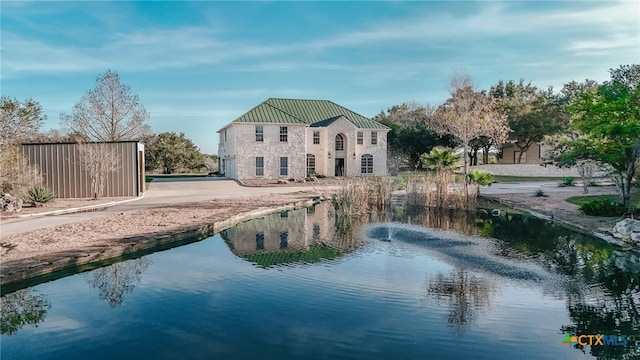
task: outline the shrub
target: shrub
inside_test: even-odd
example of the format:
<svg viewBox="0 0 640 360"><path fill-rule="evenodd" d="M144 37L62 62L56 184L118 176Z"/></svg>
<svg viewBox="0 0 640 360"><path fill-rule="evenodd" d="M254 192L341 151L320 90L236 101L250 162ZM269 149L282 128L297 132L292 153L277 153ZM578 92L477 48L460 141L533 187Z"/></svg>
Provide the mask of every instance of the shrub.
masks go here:
<svg viewBox="0 0 640 360"><path fill-rule="evenodd" d="M480 185L490 185L494 182L493 180L493 176L489 173L485 171L477 170L473 170L467 174L468 180L472 183Z"/></svg>
<svg viewBox="0 0 640 360"><path fill-rule="evenodd" d="M580 205L579 210L583 213L587 215L598 216L618 216L623 214L627 211L621 204L613 200L605 198L594 198L596 199L589 200Z"/></svg>
<svg viewBox="0 0 640 360"><path fill-rule="evenodd" d="M44 186L37 185L28 189L28 201L35 203L47 203L53 200L54 196L53 192Z"/></svg>
<svg viewBox="0 0 640 360"><path fill-rule="evenodd" d="M399 177L394 180L393 187L396 190L406 190L407 186L407 178L405 177Z"/></svg>
<svg viewBox="0 0 640 360"><path fill-rule="evenodd" d="M575 179L572 177L567 177L563 179L561 185L564 186L574 186Z"/></svg>
<svg viewBox="0 0 640 360"><path fill-rule="evenodd" d="M541 189L537 189L534 195L536 197L545 197L547 196L545 192Z"/></svg>

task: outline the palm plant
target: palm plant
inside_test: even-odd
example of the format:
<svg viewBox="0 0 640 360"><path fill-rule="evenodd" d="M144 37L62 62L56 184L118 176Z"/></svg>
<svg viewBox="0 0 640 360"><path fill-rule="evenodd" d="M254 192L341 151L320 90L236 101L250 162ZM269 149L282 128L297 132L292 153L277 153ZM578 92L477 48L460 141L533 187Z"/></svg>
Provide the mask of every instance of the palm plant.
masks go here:
<svg viewBox="0 0 640 360"><path fill-rule="evenodd" d="M446 206L448 204L449 192L449 184L452 183L452 178L453 172L458 166L461 156L454 154L452 150L444 147L434 147L430 153L421 155L420 159L423 165L430 169L435 171L437 188L436 195L436 206L441 208Z"/></svg>
<svg viewBox="0 0 640 360"><path fill-rule="evenodd" d="M448 148L440 147L434 147L429 154L425 154L427 153L421 155L420 159L423 165L430 169L437 171L451 171L458 167L459 162L461 158L461 154L454 154L452 150Z"/></svg>
<svg viewBox="0 0 640 360"><path fill-rule="evenodd" d="M473 170L467 174L467 178L470 183L475 185L476 191L476 196L479 196L480 192L480 185L486 185L490 186L493 182L493 176L489 173L485 171L479 170Z"/></svg>

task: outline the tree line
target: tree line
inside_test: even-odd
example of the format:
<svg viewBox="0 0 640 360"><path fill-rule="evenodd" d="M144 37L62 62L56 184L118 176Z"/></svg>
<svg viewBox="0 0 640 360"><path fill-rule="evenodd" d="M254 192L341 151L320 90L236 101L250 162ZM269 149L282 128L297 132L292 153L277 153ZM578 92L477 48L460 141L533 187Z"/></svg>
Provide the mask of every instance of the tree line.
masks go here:
<svg viewBox="0 0 640 360"><path fill-rule="evenodd" d="M640 64L631 64L610 70L610 79L601 83L588 79L582 82L570 81L557 93L551 87L541 88L523 80L499 81L487 90L477 90L468 74L458 74L451 77L449 99L437 106L404 103L380 112L374 119L392 128L388 136L390 166L399 167L404 164L410 168L422 167L420 157L437 146L463 149L465 180L468 166L478 164L477 154L481 151L483 162L487 164L491 148L499 149L507 142L518 148L521 157L534 144L544 141L554 146L547 160L560 166L578 166L585 174L596 165L609 169L620 192L620 202L625 208L629 207L631 189L640 149ZM2 168L0 183L3 193L14 184L30 182L16 170L24 166L13 149L22 142L72 141L88 144L98 141L138 140L146 144L146 163L148 171L159 170L165 173L202 169L206 161L213 161L215 156L206 156L182 133L173 132L154 134L149 125L149 114L129 86L122 84L116 72L109 70L96 79L95 87L83 95L70 112L60 115L61 130L40 131L46 118L39 103L31 99L22 101L6 96L0 98L0 160ZM86 163L96 162L88 154Z"/></svg>
<svg viewBox="0 0 640 360"><path fill-rule="evenodd" d="M415 169L425 167L420 158L438 146L463 149L465 178L468 164L477 165L477 152L482 152L483 163L489 163L489 150L499 150L506 144L514 145L519 151L518 163L522 162L522 157L532 145L544 142L552 146L551 151L544 156L546 162L561 166L575 166L588 181L595 168L608 169L620 193L620 204L628 210L630 203L630 194L640 151L640 64L630 64L609 70L610 79L601 83L588 79L582 82L569 81L557 93L552 87L540 88L524 80L501 80L486 90L477 90L468 75L458 74L451 77L450 97L438 106L416 104L411 102L396 105L376 115L373 119L390 127L388 138L390 167Z"/></svg>

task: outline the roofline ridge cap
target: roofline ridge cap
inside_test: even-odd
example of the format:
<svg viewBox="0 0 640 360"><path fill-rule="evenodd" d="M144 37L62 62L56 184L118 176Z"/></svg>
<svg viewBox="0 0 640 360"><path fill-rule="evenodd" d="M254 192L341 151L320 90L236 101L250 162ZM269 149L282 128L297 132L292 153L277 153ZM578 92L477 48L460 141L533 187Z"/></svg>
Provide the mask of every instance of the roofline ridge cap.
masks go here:
<svg viewBox="0 0 640 360"><path fill-rule="evenodd" d="M264 104L265 103L271 107L281 112L286 114L299 121L305 124L308 124L308 122L302 119L301 119L294 115L269 103L267 101L271 99L277 99L275 98L270 98L266 100L265 100ZM296 99L288 99L291 100L298 100ZM283 99L285 98L281 98L279 99Z"/></svg>

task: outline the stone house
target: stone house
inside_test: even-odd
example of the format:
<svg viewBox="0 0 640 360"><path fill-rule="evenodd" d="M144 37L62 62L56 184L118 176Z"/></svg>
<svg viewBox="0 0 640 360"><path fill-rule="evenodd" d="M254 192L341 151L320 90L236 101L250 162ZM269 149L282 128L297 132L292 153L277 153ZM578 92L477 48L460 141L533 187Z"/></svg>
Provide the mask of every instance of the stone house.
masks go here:
<svg viewBox="0 0 640 360"><path fill-rule="evenodd" d="M230 178L237 179L294 179L299 180L311 175L335 176L380 175L387 175L387 134L390 128L327 100L312 100L269 98L219 130L219 145L220 171Z"/></svg>

